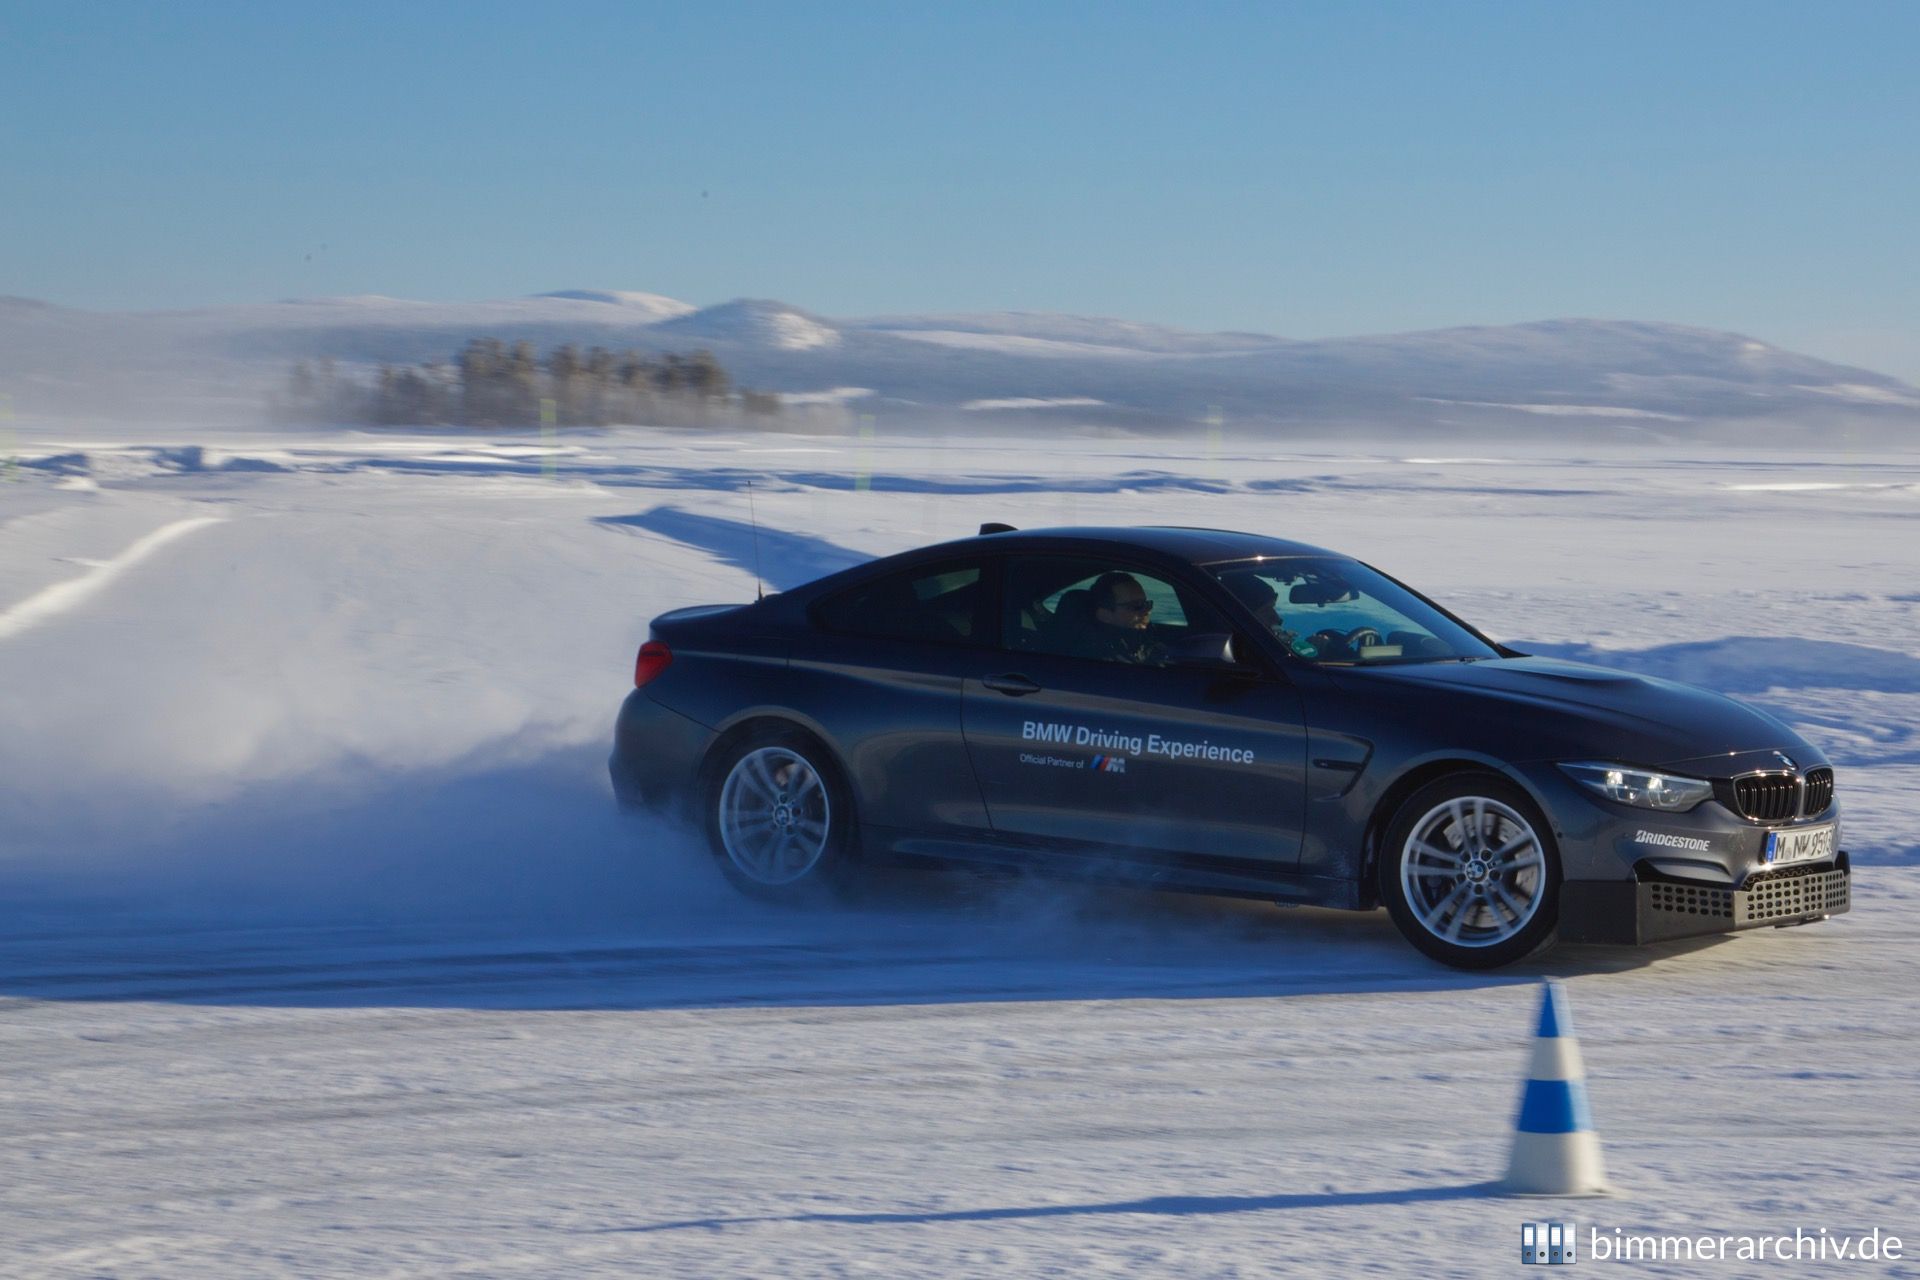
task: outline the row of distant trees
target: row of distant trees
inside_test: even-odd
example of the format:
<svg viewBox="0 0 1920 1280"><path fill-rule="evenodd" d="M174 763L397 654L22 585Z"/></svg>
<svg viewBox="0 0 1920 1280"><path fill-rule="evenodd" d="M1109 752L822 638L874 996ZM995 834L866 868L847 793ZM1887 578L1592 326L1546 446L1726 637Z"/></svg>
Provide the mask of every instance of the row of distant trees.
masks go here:
<svg viewBox="0 0 1920 1280"><path fill-rule="evenodd" d="M540 358L531 342L508 345L495 337L470 340L451 363L432 362L413 366L382 365L371 381L344 373L330 360L296 362L276 406L280 417L291 422L492 427L534 426L547 422L569 426L633 423L700 426L738 411L756 415L777 415L781 403L777 395L746 391L736 394L729 376L710 351L659 354L561 345Z"/></svg>

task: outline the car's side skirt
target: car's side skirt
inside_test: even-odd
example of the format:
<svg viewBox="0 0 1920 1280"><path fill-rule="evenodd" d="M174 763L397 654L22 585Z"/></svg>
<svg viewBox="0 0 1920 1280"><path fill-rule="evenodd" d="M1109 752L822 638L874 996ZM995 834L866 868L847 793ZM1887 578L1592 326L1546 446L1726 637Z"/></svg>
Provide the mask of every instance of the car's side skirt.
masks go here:
<svg viewBox="0 0 1920 1280"><path fill-rule="evenodd" d="M1282 901L1293 904L1364 910L1357 885L1351 880L1300 874L1255 861L1153 851L1014 840L995 835L958 838L869 826L862 834L866 854L907 862L932 862L1003 866L1055 877L1147 888Z"/></svg>

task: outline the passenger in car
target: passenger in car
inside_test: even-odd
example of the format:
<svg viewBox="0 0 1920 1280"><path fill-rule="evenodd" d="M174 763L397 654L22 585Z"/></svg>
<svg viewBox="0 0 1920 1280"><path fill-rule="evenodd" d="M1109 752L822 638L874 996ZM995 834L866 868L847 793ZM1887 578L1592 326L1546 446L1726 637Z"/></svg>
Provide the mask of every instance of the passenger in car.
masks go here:
<svg viewBox="0 0 1920 1280"><path fill-rule="evenodd" d="M1252 572L1223 575L1221 581L1228 591L1248 609L1261 624L1277 635L1284 635L1283 620L1277 611L1278 592L1265 580Z"/></svg>

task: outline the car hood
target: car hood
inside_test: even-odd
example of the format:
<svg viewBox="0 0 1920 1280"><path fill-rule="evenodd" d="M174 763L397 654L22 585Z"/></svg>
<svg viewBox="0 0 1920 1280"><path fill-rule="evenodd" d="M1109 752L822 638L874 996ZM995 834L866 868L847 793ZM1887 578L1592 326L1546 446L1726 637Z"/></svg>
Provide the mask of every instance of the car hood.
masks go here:
<svg viewBox="0 0 1920 1280"><path fill-rule="evenodd" d="M1761 711L1715 693L1680 683L1584 664L1533 656L1463 663L1434 663L1338 670L1336 678L1345 685L1365 679L1369 684L1455 695L1471 701L1501 704L1527 714L1525 723L1541 731L1541 756L1561 756L1570 751L1653 766L1754 751L1784 749L1815 757L1819 754L1783 723ZM1519 728L1510 721L1494 728Z"/></svg>

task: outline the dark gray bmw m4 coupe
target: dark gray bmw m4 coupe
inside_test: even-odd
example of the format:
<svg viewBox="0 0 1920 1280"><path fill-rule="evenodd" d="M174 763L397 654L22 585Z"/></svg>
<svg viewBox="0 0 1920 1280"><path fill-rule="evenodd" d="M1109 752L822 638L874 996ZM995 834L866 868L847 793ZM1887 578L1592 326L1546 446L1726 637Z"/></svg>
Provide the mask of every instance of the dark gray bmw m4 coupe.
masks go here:
<svg viewBox="0 0 1920 1280"><path fill-rule="evenodd" d="M684 608L655 618L617 722L610 775L624 806L681 808L704 828L725 874L749 893L797 897L833 889L873 862L979 862L1175 889L1362 910L1384 906L1413 946L1448 965L1488 969L1562 941L1633 943L1818 920L1850 908L1850 860L1842 850L1832 767L1817 749L1768 714L1707 691L1603 668L1528 656L1497 643L1385 573L1332 551L1252 534L1190 528L1067 528L1024 532L989 524L978 536L877 560L749 604Z"/></svg>

